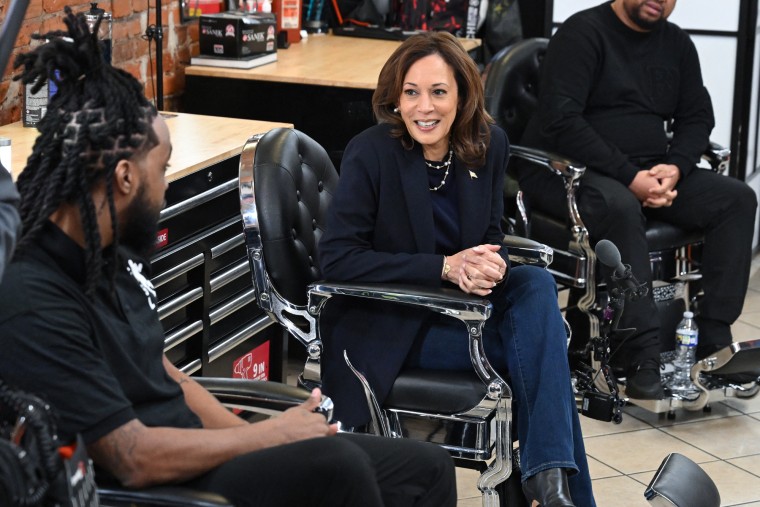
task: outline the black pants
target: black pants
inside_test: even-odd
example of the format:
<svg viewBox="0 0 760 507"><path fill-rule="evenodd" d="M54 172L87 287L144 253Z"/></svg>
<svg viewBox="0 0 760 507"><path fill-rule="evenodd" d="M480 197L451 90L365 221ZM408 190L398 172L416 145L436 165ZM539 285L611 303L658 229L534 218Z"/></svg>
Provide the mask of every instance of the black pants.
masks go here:
<svg viewBox="0 0 760 507"><path fill-rule="evenodd" d="M645 234L646 221L651 218L670 223L686 230L698 230L704 233L701 274L704 293L698 323L700 327L699 346L701 350L714 349L731 343L730 325L740 316L748 283L757 199L754 193L745 183L701 169L694 169L690 175L678 182L678 196L668 208L644 208L631 191L619 181L589 170L581 181L578 199L579 212L589 232L592 244L602 239L611 240L620 249L622 262L630 265L639 281L648 283L650 296L634 302L626 302L620 328L637 328L636 334L626 342L621 352L632 361L658 356L660 323L651 292L651 271ZM565 191L561 179L553 175L533 175L520 183L532 206L563 218L567 216Z"/></svg>
<svg viewBox="0 0 760 507"><path fill-rule="evenodd" d="M453 462L446 451L434 445L405 440L344 433L334 437L318 438L254 452L236 458L187 484L191 487L221 494L237 507L300 506L318 507L354 506L358 507L455 506L457 501L455 476Z"/></svg>

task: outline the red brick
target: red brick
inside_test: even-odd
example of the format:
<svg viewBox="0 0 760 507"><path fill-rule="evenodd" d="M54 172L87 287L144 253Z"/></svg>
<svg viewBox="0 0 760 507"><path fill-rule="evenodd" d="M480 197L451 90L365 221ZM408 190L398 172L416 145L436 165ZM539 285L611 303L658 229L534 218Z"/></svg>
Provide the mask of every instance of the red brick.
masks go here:
<svg viewBox="0 0 760 507"><path fill-rule="evenodd" d="M38 26L37 29L38 33L47 33L52 31L61 30L66 30L65 25L63 22L63 16L51 16L53 17L48 17L43 20L41 26Z"/></svg>
<svg viewBox="0 0 760 507"><path fill-rule="evenodd" d="M8 99L7 95L10 85L11 81L9 80L2 80L4 81L0 81L0 100L0 104L5 102Z"/></svg>
<svg viewBox="0 0 760 507"><path fill-rule="evenodd" d="M132 15L135 11L133 8L133 4L132 0L116 0L112 2L112 15L114 19L120 18Z"/></svg>
<svg viewBox="0 0 760 507"><path fill-rule="evenodd" d="M42 0L31 0L27 8L26 15L26 19L39 16L43 13L43 9Z"/></svg>
<svg viewBox="0 0 760 507"><path fill-rule="evenodd" d="M177 55L177 63L176 67L181 68L183 64L189 64L191 56L190 50L187 46L183 48L178 48Z"/></svg>
<svg viewBox="0 0 760 507"><path fill-rule="evenodd" d="M164 95L173 95L177 91L176 80L174 77L168 76L164 76L163 83L163 91Z"/></svg>
<svg viewBox="0 0 760 507"><path fill-rule="evenodd" d="M148 0L132 0L132 7L134 12L143 12L147 10L150 6ZM163 2L163 4L167 4L170 2Z"/></svg>
<svg viewBox="0 0 760 507"><path fill-rule="evenodd" d="M78 5L74 4L67 0L42 0L42 7L44 12L49 13L58 12L62 12L65 6L69 5L74 12L79 12Z"/></svg>
<svg viewBox="0 0 760 507"><path fill-rule="evenodd" d="M188 33L192 41L197 42L199 39L199 24L195 23L188 26Z"/></svg>
<svg viewBox="0 0 760 507"><path fill-rule="evenodd" d="M150 100L154 99L153 86L150 80L146 80L144 87L144 93L146 97Z"/></svg>
<svg viewBox="0 0 760 507"><path fill-rule="evenodd" d="M143 32L141 21L139 17L133 17L131 18L125 18L117 20L113 23L112 31L112 36L114 40L120 40L131 37L141 36Z"/></svg>
<svg viewBox="0 0 760 507"><path fill-rule="evenodd" d="M163 57L163 67L165 72L172 71L175 67L175 55L170 52L164 52Z"/></svg>

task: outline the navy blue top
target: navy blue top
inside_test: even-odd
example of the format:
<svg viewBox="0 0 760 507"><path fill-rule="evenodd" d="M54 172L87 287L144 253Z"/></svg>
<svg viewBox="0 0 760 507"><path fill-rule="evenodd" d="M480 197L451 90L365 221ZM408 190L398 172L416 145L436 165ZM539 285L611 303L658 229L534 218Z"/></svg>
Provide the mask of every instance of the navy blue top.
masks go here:
<svg viewBox="0 0 760 507"><path fill-rule="evenodd" d="M454 166L456 161L452 160L452 165L446 178L446 183L436 191L431 191L431 196L436 234L436 253L444 255L451 255L458 251L460 233L459 218L459 212L457 202L456 173ZM435 188L441 184L442 178L446 171L445 169L435 169L427 167L430 188Z"/></svg>

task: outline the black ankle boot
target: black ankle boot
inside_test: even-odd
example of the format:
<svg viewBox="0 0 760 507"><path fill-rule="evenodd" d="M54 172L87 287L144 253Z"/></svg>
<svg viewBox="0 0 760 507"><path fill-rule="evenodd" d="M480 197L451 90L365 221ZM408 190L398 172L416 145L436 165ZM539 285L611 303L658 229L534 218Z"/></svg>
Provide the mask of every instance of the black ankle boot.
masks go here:
<svg viewBox="0 0 760 507"><path fill-rule="evenodd" d="M561 468L552 468L540 472L532 476L523 483L522 488L525 495L530 502L537 501L541 507L574 507L569 491L566 471Z"/></svg>

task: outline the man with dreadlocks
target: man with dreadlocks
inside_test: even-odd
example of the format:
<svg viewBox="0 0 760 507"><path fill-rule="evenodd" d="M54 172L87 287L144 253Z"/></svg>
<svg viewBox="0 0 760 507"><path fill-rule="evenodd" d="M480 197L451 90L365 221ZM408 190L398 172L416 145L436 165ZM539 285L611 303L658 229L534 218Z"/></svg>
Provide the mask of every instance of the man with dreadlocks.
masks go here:
<svg viewBox="0 0 760 507"><path fill-rule="evenodd" d="M23 83L38 86L47 79L55 79L59 88L38 128L40 134L18 182L23 233L0 290L0 378L46 398L59 413L58 434L64 442L81 433L100 479L107 475L131 488L175 482L224 495L237 506L258 505L454 506L456 491L451 458L437 446L361 435L335 435L337 429L314 411L321 396L317 389L305 403L269 420L250 424L229 412L195 381L175 368L163 354L163 332L155 310L155 296L146 273L149 264L144 256L152 245L167 186L164 174L172 151L167 126L143 95L140 85L131 75L104 62L82 16L65 9L67 31L42 35L52 41L16 59Z"/></svg>

